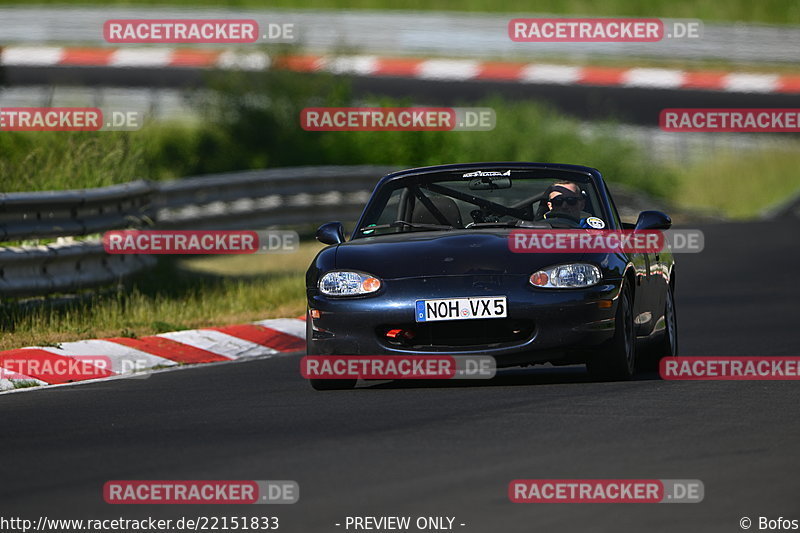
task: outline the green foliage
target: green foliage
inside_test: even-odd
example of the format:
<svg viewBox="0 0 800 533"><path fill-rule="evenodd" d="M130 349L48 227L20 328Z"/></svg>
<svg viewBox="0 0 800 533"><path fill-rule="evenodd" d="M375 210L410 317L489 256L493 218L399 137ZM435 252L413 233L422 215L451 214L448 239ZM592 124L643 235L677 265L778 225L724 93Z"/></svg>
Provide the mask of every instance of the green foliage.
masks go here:
<svg viewBox="0 0 800 533"><path fill-rule="evenodd" d="M275 70L261 74L227 73L212 78L213 96L195 94L190 100L194 107L203 111L203 121L150 125L137 132L61 132L5 133L0 140L0 188L4 191L38 190L93 187L144 178L156 180L219 172L284 166L378 164L412 167L453 162L498 161L528 161L574 163L597 167L612 181L618 181L660 196L668 195L675 181L671 173L650 166L636 147L609 134L586 135L581 124L537 102L508 102L496 97L471 106L493 107L497 115L496 129L488 132L312 132L301 129L299 119L303 107L362 105L388 106L409 105L413 102L374 97L358 102L352 97L347 79L323 74L313 75Z"/></svg>

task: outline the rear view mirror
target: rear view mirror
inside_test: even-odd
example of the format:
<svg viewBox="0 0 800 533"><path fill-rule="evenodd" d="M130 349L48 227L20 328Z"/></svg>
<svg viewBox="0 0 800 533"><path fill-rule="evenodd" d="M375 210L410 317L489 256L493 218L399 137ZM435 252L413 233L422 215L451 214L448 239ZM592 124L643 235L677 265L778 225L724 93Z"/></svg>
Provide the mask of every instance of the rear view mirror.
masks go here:
<svg viewBox="0 0 800 533"><path fill-rule="evenodd" d="M642 211L639 215L635 228L637 230L665 230L670 228L672 223L671 218L663 212L657 211Z"/></svg>
<svg viewBox="0 0 800 533"><path fill-rule="evenodd" d="M476 178L470 181L469 186L469 190L486 190L503 189L512 188L511 179L507 177L479 177L481 178Z"/></svg>
<svg viewBox="0 0 800 533"><path fill-rule="evenodd" d="M329 222L319 227L316 233L316 238L320 243L331 245L343 243L345 241L344 234L344 229L341 222Z"/></svg>

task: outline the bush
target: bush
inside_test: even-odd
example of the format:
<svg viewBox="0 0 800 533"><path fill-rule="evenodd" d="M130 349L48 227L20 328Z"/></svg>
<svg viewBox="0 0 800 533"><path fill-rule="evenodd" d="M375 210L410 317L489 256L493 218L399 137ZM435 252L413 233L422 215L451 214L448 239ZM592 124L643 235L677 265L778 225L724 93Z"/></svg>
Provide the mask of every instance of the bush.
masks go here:
<svg viewBox="0 0 800 533"><path fill-rule="evenodd" d="M95 187L144 178L158 180L210 173L283 166L381 164L409 167L455 162L506 161L532 161L582 164L599 168L610 181L618 181L658 196L669 195L676 181L670 172L651 166L635 145L615 138L611 133L586 135L581 124L537 102L507 102L497 97L470 106L493 107L498 121L495 130L488 132L313 132L302 130L298 120L303 107L363 105L390 106L411 105L411 102L375 97L355 101L351 94L348 81L339 77L274 70L262 74L228 73L212 78L213 96L194 95L189 99L197 109L204 109L202 122L153 123L136 132L7 132L0 136L0 189L10 191Z"/></svg>

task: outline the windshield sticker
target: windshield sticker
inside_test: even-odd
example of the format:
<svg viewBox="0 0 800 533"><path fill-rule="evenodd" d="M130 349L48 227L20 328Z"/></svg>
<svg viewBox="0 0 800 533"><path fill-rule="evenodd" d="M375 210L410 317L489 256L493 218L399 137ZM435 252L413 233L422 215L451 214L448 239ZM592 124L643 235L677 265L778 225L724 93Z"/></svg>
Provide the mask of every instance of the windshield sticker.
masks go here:
<svg viewBox="0 0 800 533"><path fill-rule="evenodd" d="M477 171L463 174L462 177L464 178L479 177L502 176L511 176L511 169L503 173L495 171Z"/></svg>
<svg viewBox="0 0 800 533"><path fill-rule="evenodd" d="M605 224L603 220L597 217L592 216L586 219L586 223L591 227L595 229L600 229L605 228Z"/></svg>

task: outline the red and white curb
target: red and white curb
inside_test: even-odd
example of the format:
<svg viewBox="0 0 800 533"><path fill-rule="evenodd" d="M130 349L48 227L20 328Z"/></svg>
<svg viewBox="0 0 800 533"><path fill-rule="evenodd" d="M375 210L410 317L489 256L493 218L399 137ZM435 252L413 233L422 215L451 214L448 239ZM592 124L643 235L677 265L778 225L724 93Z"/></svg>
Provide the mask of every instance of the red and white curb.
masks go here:
<svg viewBox="0 0 800 533"><path fill-rule="evenodd" d="M636 68L562 65L537 63L383 57L367 55L336 56L306 55L290 55L273 58L263 52L243 52L187 48L91 48L8 46L0 50L0 65L37 67L58 66L68 67L73 66L136 68L208 68L262 70L272 67L307 72L319 71L367 76L381 76L450 81L508 81L521 83L602 86L661 89L686 89L749 93L800 93L800 75L767 73L750 73L719 71L699 71L653 68Z"/></svg>
<svg viewBox="0 0 800 533"><path fill-rule="evenodd" d="M137 374L146 369L173 367L182 364L197 364L229 361L243 358L271 356L276 354L295 353L305 349L305 319L267 319L250 324L177 331L136 338L120 337L60 343L57 347L30 347L0 352L0 391L17 390L20 386L41 385L55 385L73 382L111 378L128 374ZM54 372L57 368L66 369L76 367L69 364L71 359L81 361L79 374L70 371ZM30 375L17 372L20 368L29 369ZM103 363L93 365L93 360Z"/></svg>

